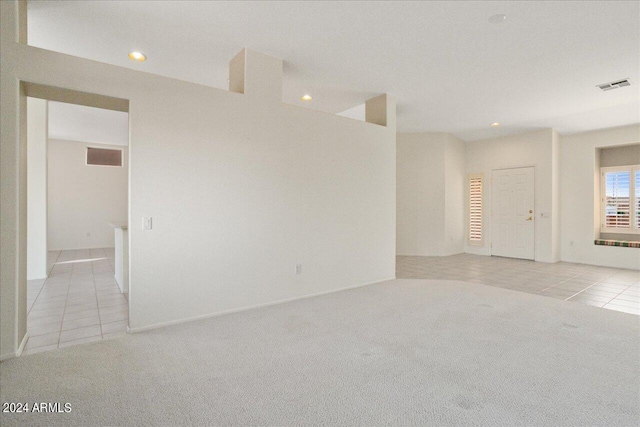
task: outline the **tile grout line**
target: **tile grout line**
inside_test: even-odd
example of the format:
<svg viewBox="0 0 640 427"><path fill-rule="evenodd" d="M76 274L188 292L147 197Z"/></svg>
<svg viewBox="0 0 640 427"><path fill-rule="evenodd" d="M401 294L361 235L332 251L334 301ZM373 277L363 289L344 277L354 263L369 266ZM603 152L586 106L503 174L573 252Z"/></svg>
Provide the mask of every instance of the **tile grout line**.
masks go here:
<svg viewBox="0 0 640 427"><path fill-rule="evenodd" d="M88 326L80 326L62 331L64 332L71 331L83 328L94 326L97 326L95 325L90 325ZM125 321L127 319L124 319L120 320L112 321L108 322L104 322L105 326L107 324ZM73 321L79 320L83 320L88 318L90 317L85 317L78 319L74 319ZM45 335L49 334L47 333L44 334L34 335L34 337ZM99 321L99 325L103 323ZM86 338L90 338L92 337L88 337ZM85 338L81 338L79 339L83 339Z"/></svg>
<svg viewBox="0 0 640 427"><path fill-rule="evenodd" d="M615 276L630 269L583 264L561 262L556 264L557 268L546 269L536 263L521 263L508 260L477 260L471 255L465 257L451 257L449 262L431 257L397 256L396 275L398 279L427 279L462 280L521 292L532 293L545 296L544 291L561 291L570 293L566 297L558 296L566 301L571 300L579 295L589 296L586 292L597 285L606 286L611 277ZM523 273L538 273L551 276L568 274L568 277L540 290L525 289L519 284L512 286L505 286L510 283L502 281L495 282L489 278L506 271L516 276ZM630 289L640 282L636 281L629 285L614 283L612 289L602 289L610 295L605 296L599 295L605 302L599 302L600 306L609 309ZM572 280L584 281L583 285L575 289L563 289L562 285ZM465 268L461 272L464 277L449 271L454 267L460 267L459 263L453 264L454 259L458 261L465 260ZM591 274L595 276L603 275L601 279L584 279ZM472 274L468 274L470 270L475 270ZM511 281L515 278L510 276ZM615 285L620 286L617 290ZM448 277L452 275L457 277Z"/></svg>
<svg viewBox="0 0 640 427"><path fill-rule="evenodd" d="M574 279L578 278L587 273L581 273L579 274L547 288L540 292L544 292L554 287L561 285L561 284ZM594 285L618 273L612 273L612 274L596 282L591 285L589 285L589 287ZM584 289L582 290L584 290L588 288L588 287ZM574 294L572 297L575 296Z"/></svg>
<svg viewBox="0 0 640 427"><path fill-rule="evenodd" d="M614 275L618 273L616 273L612 275L607 277L606 278L599 281L582 290L566 299L564 300L566 301L580 294L594 286L602 282L608 278L612 277ZM624 292L624 290L620 292ZM626 288L625 289L626 291Z"/></svg>
<svg viewBox="0 0 640 427"><path fill-rule="evenodd" d="M65 300L65 305L63 309L63 318L61 322L61 328L64 322L64 315L68 306L69 295L71 292L71 281L72 281L75 264L72 264L72 270L71 277L69 281L67 292L67 296ZM73 340L65 341L64 343L60 342L62 330L58 331L58 344L50 344L60 348L61 344L71 343L77 341L98 337L97 336L81 338ZM97 305L98 305L97 296L97 289L95 281L95 274L93 268L93 260L91 266L91 271L92 279L94 287L94 296L95 296ZM98 311L99 323L101 329L100 340L104 339L104 335L102 332L102 323L98 307L96 307L96 311ZM73 260L79 259L76 253L81 250L76 250L74 253ZM69 329L69 331L80 329L87 326L80 326L76 328ZM106 324L118 322L125 321L126 319L104 323ZM62 252L61 250L57 258L58 260ZM85 319L85 317L78 319L73 320L80 320ZM47 334L36 335L38 336L47 335ZM35 348L45 347L47 346L41 346Z"/></svg>
<svg viewBox="0 0 640 427"><path fill-rule="evenodd" d="M96 283L95 282L94 263L92 260L91 264L92 280L93 281L95 297L96 301L96 305L98 313L98 317L100 330L100 336L102 340L104 336L104 335L102 331L102 322L100 312L100 307L98 299ZM104 253L104 248L103 251Z"/></svg>
<svg viewBox="0 0 640 427"><path fill-rule="evenodd" d="M67 305L69 298L69 293L71 285L71 281L73 277L73 272L75 268L75 264L72 264L71 271L71 275L69 279L67 293L67 297L65 301L65 305L63 310L63 314L60 326L60 330L58 338L57 348L60 348L60 342L64 320ZM76 258L76 252L78 251L74 251L74 256L73 254L74 261Z"/></svg>
<svg viewBox="0 0 640 427"><path fill-rule="evenodd" d="M51 270L51 271L47 272L47 276L35 299L33 303L27 312L27 317L33 308L46 284L47 280L49 280L49 276L51 272L52 271L53 271L53 266ZM62 251L60 251L54 262L54 266L56 265Z"/></svg>
<svg viewBox="0 0 640 427"><path fill-rule="evenodd" d="M604 307L609 304L610 304L623 293L630 288L633 284L633 283L630 285L629 285L625 288L619 293L609 301L602 306Z"/></svg>

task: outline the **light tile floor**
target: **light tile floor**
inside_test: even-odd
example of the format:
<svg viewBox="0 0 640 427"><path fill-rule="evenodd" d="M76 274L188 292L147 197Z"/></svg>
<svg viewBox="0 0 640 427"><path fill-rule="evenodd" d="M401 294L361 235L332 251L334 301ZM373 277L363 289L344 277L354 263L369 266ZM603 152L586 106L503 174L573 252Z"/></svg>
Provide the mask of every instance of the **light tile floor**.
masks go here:
<svg viewBox="0 0 640 427"><path fill-rule="evenodd" d="M27 293L28 309L27 324L29 335L23 354L29 354L109 338L126 332L128 321L128 302L116 284L114 277L114 248L64 251L53 251L49 253L50 272L47 280L29 280Z"/></svg>
<svg viewBox="0 0 640 427"><path fill-rule="evenodd" d="M634 314L640 314L640 271L561 262L552 264L506 258L462 254L446 257L416 257L398 256L396 266L396 278L439 279L460 280L515 290Z"/></svg>
<svg viewBox="0 0 640 427"><path fill-rule="evenodd" d="M128 302L117 286L114 277L114 250L108 248L50 252L50 274L46 280L28 281L28 323L29 336L23 355L109 338L125 333L128 322ZM410 278L460 280L515 290L640 315L640 271L567 263L552 264L505 258L462 254L446 257L397 257L397 278Z"/></svg>

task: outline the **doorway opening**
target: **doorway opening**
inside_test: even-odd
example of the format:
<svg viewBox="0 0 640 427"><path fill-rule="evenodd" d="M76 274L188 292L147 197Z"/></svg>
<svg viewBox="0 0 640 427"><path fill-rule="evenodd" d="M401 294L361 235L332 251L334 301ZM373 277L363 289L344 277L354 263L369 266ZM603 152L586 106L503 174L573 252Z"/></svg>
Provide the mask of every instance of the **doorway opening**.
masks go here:
<svg viewBox="0 0 640 427"><path fill-rule="evenodd" d="M22 354L30 354L110 338L126 332L129 324L128 250L129 242L127 231L129 174L129 135L128 101L26 83L22 83L26 101L26 127L27 191L27 287L26 304L28 339Z"/></svg>

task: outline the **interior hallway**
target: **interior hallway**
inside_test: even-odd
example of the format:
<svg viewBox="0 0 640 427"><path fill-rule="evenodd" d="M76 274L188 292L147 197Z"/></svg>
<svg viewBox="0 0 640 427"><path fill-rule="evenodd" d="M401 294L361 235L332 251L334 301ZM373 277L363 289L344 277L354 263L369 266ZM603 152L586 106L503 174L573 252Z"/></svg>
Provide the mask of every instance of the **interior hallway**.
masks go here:
<svg viewBox="0 0 640 427"><path fill-rule="evenodd" d="M27 323L29 337L23 355L109 338L125 333L128 323L128 302L116 284L114 277L114 248L61 251L53 251L49 252L50 270L48 280L29 280L27 294L28 314Z"/></svg>
<svg viewBox="0 0 640 427"><path fill-rule="evenodd" d="M465 254L443 257L430 257L398 256L396 266L396 278L461 280L555 298L633 314L640 315L640 271L561 262L552 264L526 260Z"/></svg>

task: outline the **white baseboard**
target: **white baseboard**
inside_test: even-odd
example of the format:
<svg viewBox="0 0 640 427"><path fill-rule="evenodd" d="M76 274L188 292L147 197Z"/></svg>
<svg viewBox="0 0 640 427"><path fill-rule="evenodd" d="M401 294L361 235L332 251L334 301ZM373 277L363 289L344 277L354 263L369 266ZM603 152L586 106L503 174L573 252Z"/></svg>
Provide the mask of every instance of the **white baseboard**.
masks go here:
<svg viewBox="0 0 640 427"><path fill-rule="evenodd" d="M464 250L460 250L462 251L450 251L446 252L439 256L441 256L445 257L450 256L457 255L465 253L464 252Z"/></svg>
<svg viewBox="0 0 640 427"><path fill-rule="evenodd" d="M28 331L23 338L18 348L15 352L10 352L3 355L0 355L0 361L3 361L18 357L22 354L23 351L29 336Z"/></svg>
<svg viewBox="0 0 640 427"><path fill-rule="evenodd" d="M377 284L392 280L395 280L395 276L387 279L375 281L333 290L320 292L312 294L269 302L245 307L217 312L166 322L157 323L152 325L135 328L127 327L127 333L136 333L160 328L183 323L236 313L290 302L325 295L348 290Z"/></svg>
<svg viewBox="0 0 640 427"><path fill-rule="evenodd" d="M48 251L63 251L80 250L101 249L114 249L113 243L108 243L110 244L102 245L98 245L87 247L74 247L56 248L48 249Z"/></svg>
<svg viewBox="0 0 640 427"><path fill-rule="evenodd" d="M435 254L399 254L401 253L396 254L396 256L409 257L444 257L456 255L466 253L463 251L459 252L450 252Z"/></svg>
<svg viewBox="0 0 640 427"><path fill-rule="evenodd" d="M24 336L18 349L16 352L16 357L19 357L22 353L29 337L29 335L28 331L27 331Z"/></svg>

